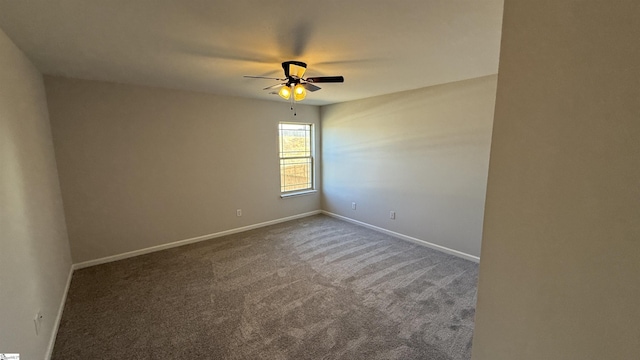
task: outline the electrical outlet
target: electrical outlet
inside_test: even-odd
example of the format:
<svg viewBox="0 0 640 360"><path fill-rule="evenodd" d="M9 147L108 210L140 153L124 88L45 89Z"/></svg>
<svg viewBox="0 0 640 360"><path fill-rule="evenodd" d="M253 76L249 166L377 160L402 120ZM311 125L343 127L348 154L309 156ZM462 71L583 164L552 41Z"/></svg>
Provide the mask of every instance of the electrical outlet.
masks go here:
<svg viewBox="0 0 640 360"><path fill-rule="evenodd" d="M36 335L39 335L40 330L43 319L43 316L40 310L38 310L38 311L35 315L33 320L34 320L35 329Z"/></svg>
<svg viewBox="0 0 640 360"><path fill-rule="evenodd" d="M390 211L389 217L391 218L389 219L394 219L395 221L396 215L395 211Z"/></svg>
<svg viewBox="0 0 640 360"><path fill-rule="evenodd" d="M242 209L237 209L236 212L237 217L241 217L242 215Z"/></svg>
<svg viewBox="0 0 640 360"><path fill-rule="evenodd" d="M356 210L356 202L352 202L351 206L352 210Z"/></svg>

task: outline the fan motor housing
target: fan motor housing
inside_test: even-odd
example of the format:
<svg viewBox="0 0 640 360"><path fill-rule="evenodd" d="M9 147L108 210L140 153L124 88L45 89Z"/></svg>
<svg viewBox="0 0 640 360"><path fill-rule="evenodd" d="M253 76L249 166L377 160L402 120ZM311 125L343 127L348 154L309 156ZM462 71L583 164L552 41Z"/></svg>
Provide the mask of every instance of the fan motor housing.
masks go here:
<svg viewBox="0 0 640 360"><path fill-rule="evenodd" d="M297 83L303 76L307 66L307 64L303 62L299 61L286 61L282 63L285 76L290 81L294 79L298 79Z"/></svg>

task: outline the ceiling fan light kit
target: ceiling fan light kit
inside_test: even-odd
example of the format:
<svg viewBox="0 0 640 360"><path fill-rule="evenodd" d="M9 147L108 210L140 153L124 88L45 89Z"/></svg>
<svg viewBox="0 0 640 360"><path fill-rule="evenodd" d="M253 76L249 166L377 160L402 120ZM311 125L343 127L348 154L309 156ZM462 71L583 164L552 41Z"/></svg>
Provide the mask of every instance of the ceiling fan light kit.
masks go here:
<svg viewBox="0 0 640 360"><path fill-rule="evenodd" d="M287 100L290 98L291 94L290 88L287 86L283 86L278 93L279 96L286 100Z"/></svg>
<svg viewBox="0 0 640 360"><path fill-rule="evenodd" d="M301 101L306 98L307 91L314 92L322 88L313 84L318 83L340 83L344 82L343 76L337 76L315 77L303 78L307 67L306 63L299 61L284 61L282 67L284 72L285 78L274 78L259 76L244 76L248 78L255 78L268 79L282 81L282 83L267 87L263 90L268 90L280 87L279 92L270 92L273 94L278 94L282 99L289 100L293 96L292 102Z"/></svg>
<svg viewBox="0 0 640 360"><path fill-rule="evenodd" d="M306 91L303 85L301 84L296 84L294 88L294 99L295 101L299 101L303 100L306 96Z"/></svg>

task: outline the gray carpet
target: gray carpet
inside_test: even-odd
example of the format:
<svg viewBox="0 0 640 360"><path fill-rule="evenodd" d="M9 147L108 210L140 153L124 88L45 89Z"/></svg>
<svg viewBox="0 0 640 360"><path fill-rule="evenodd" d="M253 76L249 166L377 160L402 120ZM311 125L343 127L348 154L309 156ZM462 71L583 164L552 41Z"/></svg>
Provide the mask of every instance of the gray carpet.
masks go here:
<svg viewBox="0 0 640 360"><path fill-rule="evenodd" d="M88 359L427 359L432 360L469 359L476 299L477 264L322 215L318 215L194 244L79 270L74 273L53 353L53 360Z"/></svg>

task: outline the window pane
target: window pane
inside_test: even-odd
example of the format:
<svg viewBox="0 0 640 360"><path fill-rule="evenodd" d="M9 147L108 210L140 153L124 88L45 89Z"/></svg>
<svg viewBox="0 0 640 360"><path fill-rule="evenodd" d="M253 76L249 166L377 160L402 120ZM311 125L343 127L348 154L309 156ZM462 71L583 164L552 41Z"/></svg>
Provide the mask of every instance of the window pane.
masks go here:
<svg viewBox="0 0 640 360"><path fill-rule="evenodd" d="M281 191L284 192L296 190L308 189L312 187L311 180L311 167L312 163L310 158L300 158L298 159L281 159Z"/></svg>
<svg viewBox="0 0 640 360"><path fill-rule="evenodd" d="M280 147L281 157L287 158L288 157L296 157L311 156L310 135L310 128L301 130L299 129L281 129L281 138Z"/></svg>

